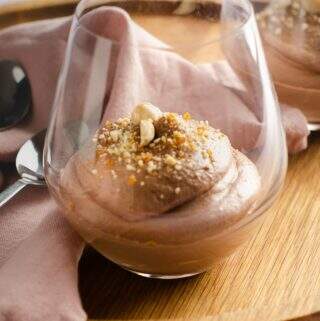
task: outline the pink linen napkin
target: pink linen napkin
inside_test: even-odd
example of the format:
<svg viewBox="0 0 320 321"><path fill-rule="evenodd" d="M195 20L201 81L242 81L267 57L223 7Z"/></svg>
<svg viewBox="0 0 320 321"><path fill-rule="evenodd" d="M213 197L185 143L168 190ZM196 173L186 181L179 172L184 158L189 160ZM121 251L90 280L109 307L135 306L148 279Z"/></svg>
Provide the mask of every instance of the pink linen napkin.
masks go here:
<svg viewBox="0 0 320 321"><path fill-rule="evenodd" d="M83 247L83 242L79 237L69 226L58 212L54 201L49 198L45 188L34 187L24 191L12 202L1 211L0 217L0 321L34 321L53 320L74 321L87 320L86 315L82 308L77 285L77 266Z"/></svg>
<svg viewBox="0 0 320 321"><path fill-rule="evenodd" d="M29 188L0 210L0 320L85 320L86 316L82 309L77 287L77 264L83 248L83 243L59 214L54 203L50 198L46 190L39 188ZM237 95L217 84L217 80L221 76L218 71L223 65L196 68L183 59L169 53L163 53L156 59L151 55L140 55L130 45L131 51L123 51L116 66L107 110L114 117L127 113L134 104L151 96L156 97L152 102L168 110L179 111L177 102L184 102L183 108L187 110L197 102L197 115L203 117L207 111L207 101L219 97L239 106L240 116L231 109L227 111L227 115L233 122L235 131L229 133L234 144L248 147L252 143L249 138L246 142L239 141L241 126L251 125L253 132L258 132L260 124L251 111ZM0 161L12 161L20 145L34 133L46 127L53 100L57 80L71 23L70 17L21 25L0 32L0 59L15 59L23 65L30 79L33 93L33 114L17 127L0 133ZM126 13L120 9L110 8L103 8L93 11L84 22L101 33L122 41L124 49L130 41L149 43L156 40L131 21ZM308 134L305 118L298 110L286 107L282 111L287 134L288 145L293 153L305 148ZM214 120L216 127L223 127L225 113L217 108ZM143 86L134 91L128 87L138 75L145 81ZM177 88L173 96L162 95L165 92L171 92L173 85ZM205 90L214 85L215 90L214 95ZM79 91L79 96L73 99L82 99ZM158 95L153 94L162 88Z"/></svg>
<svg viewBox="0 0 320 321"><path fill-rule="evenodd" d="M59 213L54 202L49 196L46 189L37 187L29 187L4 207L0 209L0 321L16 321L71 320L80 321L87 319L82 307L78 291L77 276L77 266L84 244L80 237L72 230ZM51 107L58 75L66 44L70 23L70 18L16 26L0 33L0 59L15 59L23 64L31 80L33 95L33 114L17 127L0 133L0 161L12 161L20 145L34 133L47 126L48 120L48 113Z"/></svg>

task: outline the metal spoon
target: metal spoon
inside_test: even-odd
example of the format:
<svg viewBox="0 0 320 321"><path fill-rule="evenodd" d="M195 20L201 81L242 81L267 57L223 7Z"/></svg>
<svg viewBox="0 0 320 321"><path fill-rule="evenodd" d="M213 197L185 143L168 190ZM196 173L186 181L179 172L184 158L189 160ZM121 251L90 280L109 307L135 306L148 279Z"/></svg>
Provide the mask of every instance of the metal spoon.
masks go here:
<svg viewBox="0 0 320 321"><path fill-rule="evenodd" d="M0 131L5 130L15 125L23 119L28 113L31 107L32 100L31 89L29 80L20 64L14 61L6 60L2 60L0 63Z"/></svg>
<svg viewBox="0 0 320 321"><path fill-rule="evenodd" d="M5 204L19 192L25 187L29 185L38 185L42 186L46 184L44 179L43 162L43 151L46 129L37 134L29 140L22 146L17 155L16 162L16 167L19 174L22 177L0 194L0 207Z"/></svg>

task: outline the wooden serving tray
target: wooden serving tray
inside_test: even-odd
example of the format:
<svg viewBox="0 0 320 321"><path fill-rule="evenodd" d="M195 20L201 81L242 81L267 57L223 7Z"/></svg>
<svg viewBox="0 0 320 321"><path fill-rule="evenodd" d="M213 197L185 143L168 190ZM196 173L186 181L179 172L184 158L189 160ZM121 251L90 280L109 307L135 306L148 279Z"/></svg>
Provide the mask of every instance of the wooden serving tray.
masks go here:
<svg viewBox="0 0 320 321"><path fill-rule="evenodd" d="M142 320L249 321L286 320L293 319L301 321L320 320L320 315L310 315L320 311L320 133L314 133L310 140L310 147L307 151L290 159L288 175L282 195L266 216L265 222L255 237L241 250L210 272L186 280L170 281L163 281L143 279L122 270L108 261L91 249L86 251L80 263L80 290L85 308L91 320ZM21 22L72 14L76 0L10 0L0 7L0 28Z"/></svg>

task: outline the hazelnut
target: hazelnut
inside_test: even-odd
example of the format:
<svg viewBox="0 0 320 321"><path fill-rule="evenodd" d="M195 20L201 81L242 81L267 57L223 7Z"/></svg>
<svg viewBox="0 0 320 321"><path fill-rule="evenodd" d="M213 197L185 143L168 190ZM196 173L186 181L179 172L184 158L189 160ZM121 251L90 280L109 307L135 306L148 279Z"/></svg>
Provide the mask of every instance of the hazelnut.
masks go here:
<svg viewBox="0 0 320 321"><path fill-rule="evenodd" d="M154 128L152 120L148 119L149 120L141 120L140 125L140 146L146 146L154 139L155 135L155 128Z"/></svg>
<svg viewBox="0 0 320 321"><path fill-rule="evenodd" d="M142 120L150 120L154 121L157 120L162 117L162 113L160 109L150 103L144 103L137 106L136 106L132 113L131 117L131 121L136 125L139 125Z"/></svg>
<svg viewBox="0 0 320 321"><path fill-rule="evenodd" d="M173 13L176 15L188 15L195 11L197 7L196 8L196 3L188 2L183 1L177 8Z"/></svg>

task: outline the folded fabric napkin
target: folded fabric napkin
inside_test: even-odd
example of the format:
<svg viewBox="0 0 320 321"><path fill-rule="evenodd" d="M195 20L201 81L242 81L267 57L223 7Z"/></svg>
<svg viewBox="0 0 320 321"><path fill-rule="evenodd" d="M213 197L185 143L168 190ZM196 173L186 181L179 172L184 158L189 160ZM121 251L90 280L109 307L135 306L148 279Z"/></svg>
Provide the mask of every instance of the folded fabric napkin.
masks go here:
<svg viewBox="0 0 320 321"><path fill-rule="evenodd" d="M83 249L84 244L59 214L57 208L45 189L34 187L24 191L0 211L0 321L33 320L85 320L86 316L81 306L77 284L77 264ZM231 87L237 80L232 78L222 79L227 67L223 63L212 66L202 66L196 68L182 58L170 53L163 52L154 60L154 56L138 53L132 42L148 44L157 40L133 23L125 12L118 8L99 8L90 13L84 22L91 28L106 36L122 42L114 72L108 100L107 117L116 117L128 112L134 104L151 96L155 97L152 102L167 110L180 111L177 107L181 101L185 110L197 104L196 116L204 116L207 112L207 101L219 97L222 106L226 106L223 96L228 98L228 102L239 106L239 111L215 109L211 111L214 115L215 126L223 128L225 116L232 121L234 131L229 133L235 145L249 147L253 140L248 136L245 141L239 141L239 133L244 126L252 126L252 132L258 134L261 125L251 110L231 88L229 92L217 82L224 82ZM0 32L0 59L15 59L23 65L31 81L33 97L33 112L24 122L12 129L0 133L0 161L12 161L19 147L34 133L48 126L49 112L53 102L58 75L64 55L71 22L70 17L20 25ZM282 110L284 124L286 129L289 151L294 152L305 149L308 133L305 118L298 110L285 106ZM142 86L133 88L134 79L139 76L144 81ZM81 90L78 95L69 98L75 100L74 107L81 99ZM162 93L172 92L171 87L176 88L174 95L168 96ZM214 94L210 92L209 88L215 88Z"/></svg>

